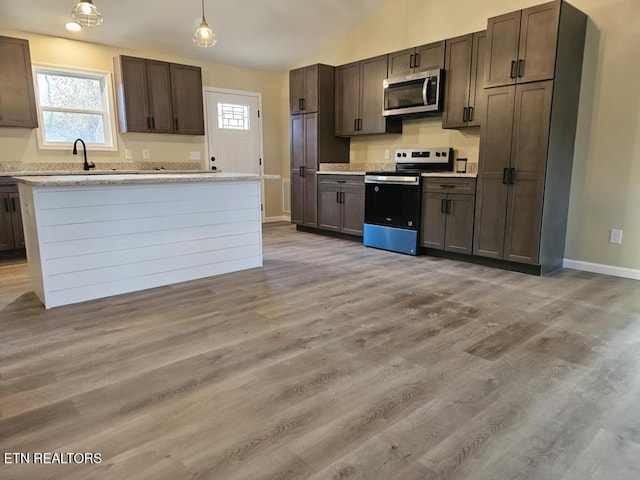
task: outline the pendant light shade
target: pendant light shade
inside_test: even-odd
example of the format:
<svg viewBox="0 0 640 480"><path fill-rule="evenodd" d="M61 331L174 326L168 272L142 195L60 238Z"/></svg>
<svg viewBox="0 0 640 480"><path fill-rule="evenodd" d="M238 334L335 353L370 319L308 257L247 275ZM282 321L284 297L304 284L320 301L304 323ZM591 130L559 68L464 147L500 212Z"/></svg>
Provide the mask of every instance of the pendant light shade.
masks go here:
<svg viewBox="0 0 640 480"><path fill-rule="evenodd" d="M102 14L98 10L91 0L82 0L77 3L73 10L71 15L74 21L78 23L79 25L87 27L92 27L100 25L103 20Z"/></svg>
<svg viewBox="0 0 640 480"><path fill-rule="evenodd" d="M204 8L204 0L202 0L202 21L199 26L194 35L193 38L194 43L199 47L207 48L211 47L215 45L217 41L217 37L213 31L206 22Z"/></svg>

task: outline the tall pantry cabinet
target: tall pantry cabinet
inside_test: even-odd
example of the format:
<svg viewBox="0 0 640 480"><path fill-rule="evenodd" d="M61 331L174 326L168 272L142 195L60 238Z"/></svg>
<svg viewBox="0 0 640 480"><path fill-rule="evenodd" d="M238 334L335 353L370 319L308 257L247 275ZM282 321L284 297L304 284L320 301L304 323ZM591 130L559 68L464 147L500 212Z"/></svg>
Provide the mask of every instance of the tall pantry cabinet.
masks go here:
<svg viewBox="0 0 640 480"><path fill-rule="evenodd" d="M570 187L587 16L564 1L557 0L539 6L489 19L487 31L487 54L485 68L485 110L481 123L480 152L473 251L475 255L526 265L532 273L544 274L561 267L563 263Z"/></svg>
<svg viewBox="0 0 640 480"><path fill-rule="evenodd" d="M336 137L334 132L335 112L335 78L334 67L321 64L316 64L290 71L290 159L291 169L290 173L291 191L291 222L300 226L317 228L318 191L317 172L320 163L349 163L349 139Z"/></svg>

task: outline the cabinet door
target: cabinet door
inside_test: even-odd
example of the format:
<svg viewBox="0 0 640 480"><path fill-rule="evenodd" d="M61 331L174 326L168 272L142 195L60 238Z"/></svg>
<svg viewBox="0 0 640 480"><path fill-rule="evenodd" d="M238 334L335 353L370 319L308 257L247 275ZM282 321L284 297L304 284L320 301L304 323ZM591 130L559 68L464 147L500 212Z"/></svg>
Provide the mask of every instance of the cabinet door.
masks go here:
<svg viewBox="0 0 640 480"><path fill-rule="evenodd" d="M484 75L486 56L486 31L484 32L478 32L473 34L473 41L471 59L471 67L470 88L468 121L467 125L470 127L477 127L481 125L481 119L484 115L485 106L484 102L485 98L484 91L485 73Z"/></svg>
<svg viewBox="0 0 640 480"><path fill-rule="evenodd" d="M515 98L515 87L501 87L486 90L486 109L482 121L480 141L480 148L479 171L477 183L477 190L473 253L480 256L501 259L504 251L504 239L508 185L503 181L505 170L510 167L511 147L511 140L513 128L513 114Z"/></svg>
<svg viewBox="0 0 640 480"><path fill-rule="evenodd" d="M554 75L560 6L560 2L555 1L523 10L522 14L519 47L518 83L553 79Z"/></svg>
<svg viewBox="0 0 640 480"><path fill-rule="evenodd" d="M316 112L318 111L318 95L319 73L319 69L318 65L312 65L304 68L304 94L302 106L303 106L303 112L307 113Z"/></svg>
<svg viewBox="0 0 640 480"><path fill-rule="evenodd" d="M491 87L516 84L516 73L521 17L521 11L518 11L488 19L487 28L487 56L485 70L485 87Z"/></svg>
<svg viewBox="0 0 640 480"><path fill-rule="evenodd" d="M317 170L318 166L318 130L317 113L312 113L308 114L304 114L304 165L307 170Z"/></svg>
<svg viewBox="0 0 640 480"><path fill-rule="evenodd" d="M414 67L414 72L421 72L431 70L444 68L445 60L445 41L441 41L420 46L415 48Z"/></svg>
<svg viewBox="0 0 640 480"><path fill-rule="evenodd" d="M300 176L298 169L292 169L290 173L291 203L291 223L303 225L304 221L304 177Z"/></svg>
<svg viewBox="0 0 640 480"><path fill-rule="evenodd" d="M386 129L386 123L385 118L382 114L383 108L383 82L387 75L387 55L377 57L361 61L361 109L359 134L385 133Z"/></svg>
<svg viewBox="0 0 640 480"><path fill-rule="evenodd" d="M347 234L363 236L365 198L364 185L351 188L344 188L342 192L342 218L341 224L343 233Z"/></svg>
<svg viewBox="0 0 640 480"><path fill-rule="evenodd" d="M12 224L11 205L10 199L8 193L0 192L0 251L5 250L9 250L14 248L13 223Z"/></svg>
<svg viewBox="0 0 640 480"><path fill-rule="evenodd" d="M445 249L446 216L446 203L447 195L438 193L423 193L422 198L422 206L421 245L425 247L443 250Z"/></svg>
<svg viewBox="0 0 640 480"><path fill-rule="evenodd" d="M472 252L475 199L473 195L448 194L447 199L447 211L446 224L445 247L446 251L454 252L464 254L471 254Z"/></svg>
<svg viewBox="0 0 640 480"><path fill-rule="evenodd" d="M335 108L336 116L335 120L336 136L351 136L357 134L356 125L356 121L359 117L360 68L360 64L357 62L337 67L335 71Z"/></svg>
<svg viewBox="0 0 640 480"><path fill-rule="evenodd" d="M124 111L126 118L120 118L121 131L126 132L151 132L149 100L148 96L146 63L145 59L126 56L120 56L122 88L124 99Z"/></svg>
<svg viewBox="0 0 640 480"><path fill-rule="evenodd" d="M304 200L303 225L309 227L317 228L317 204L318 200L317 195L318 195L317 186L317 175L315 171L305 171L303 178L304 182Z"/></svg>
<svg viewBox="0 0 640 480"><path fill-rule="evenodd" d="M302 101L305 94L304 92L305 88L304 84L305 74L305 68L298 68L289 72L289 81L290 103L290 114L296 114L301 113Z"/></svg>
<svg viewBox="0 0 640 480"><path fill-rule="evenodd" d="M300 167L305 166L305 119L304 115L292 115L290 118L291 131L290 146L290 162L292 171L300 172Z"/></svg>
<svg viewBox="0 0 640 480"><path fill-rule="evenodd" d="M471 34L454 38L446 41L445 80L444 109L442 119L442 128L459 128L467 126L469 110L469 98L472 58L473 36Z"/></svg>
<svg viewBox="0 0 640 480"><path fill-rule="evenodd" d="M204 135L204 126L203 103L201 69L198 67L174 64L170 64L171 81L172 91L172 106L174 118L174 133L192 135Z"/></svg>
<svg viewBox="0 0 640 480"><path fill-rule="evenodd" d="M318 228L333 231L340 231L341 223L341 215L342 205L340 202L341 189L337 186L326 185L321 181L318 194Z"/></svg>
<svg viewBox="0 0 640 480"><path fill-rule="evenodd" d="M29 48L29 44L27 40L0 36L0 126L5 126L35 128L38 126Z"/></svg>
<svg viewBox="0 0 640 480"><path fill-rule="evenodd" d="M509 189L505 236L504 259L521 263L538 264L538 257L544 185L553 85L551 81L519 85L515 88L515 109L513 126L511 167L515 170L515 179Z"/></svg>
<svg viewBox="0 0 640 480"><path fill-rule="evenodd" d="M151 131L159 133L173 133L173 119L171 93L171 87L170 64L166 62L162 62L150 60L146 60L146 73L149 102L149 109L151 120Z"/></svg>
<svg viewBox="0 0 640 480"><path fill-rule="evenodd" d="M390 78L402 76L410 74L414 72L413 64L415 56L415 48L412 48L392 53L388 55L388 77Z"/></svg>
<svg viewBox="0 0 640 480"><path fill-rule="evenodd" d="M14 246L16 248L25 248L25 240L22 220L19 197L19 193L9 193L9 201L11 205L12 228L13 232Z"/></svg>

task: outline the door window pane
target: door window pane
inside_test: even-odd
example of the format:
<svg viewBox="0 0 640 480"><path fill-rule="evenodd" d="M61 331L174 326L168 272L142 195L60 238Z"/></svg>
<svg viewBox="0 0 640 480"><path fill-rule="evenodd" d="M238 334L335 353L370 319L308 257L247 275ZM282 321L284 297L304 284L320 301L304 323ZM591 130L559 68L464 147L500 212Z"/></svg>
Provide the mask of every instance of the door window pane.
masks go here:
<svg viewBox="0 0 640 480"><path fill-rule="evenodd" d="M218 127L222 129L250 130L249 117L249 106L236 104L222 103L218 102Z"/></svg>

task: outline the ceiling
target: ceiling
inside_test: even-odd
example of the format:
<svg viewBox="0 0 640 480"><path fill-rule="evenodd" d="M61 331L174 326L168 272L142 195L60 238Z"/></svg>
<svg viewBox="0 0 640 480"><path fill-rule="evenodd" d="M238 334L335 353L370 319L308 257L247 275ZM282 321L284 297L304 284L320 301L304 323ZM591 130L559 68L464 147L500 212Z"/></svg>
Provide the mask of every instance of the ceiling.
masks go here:
<svg viewBox="0 0 640 480"><path fill-rule="evenodd" d="M64 27L77 0L0 0L0 28L37 33L127 48L155 51L218 63L269 70L287 70L300 62L377 10L389 0L205 0L206 19L218 37L218 43L210 49L198 48L193 44L192 37L201 19L201 0L162 1L156 0L93 0L105 19L100 27L86 28L78 33L68 32Z"/></svg>

